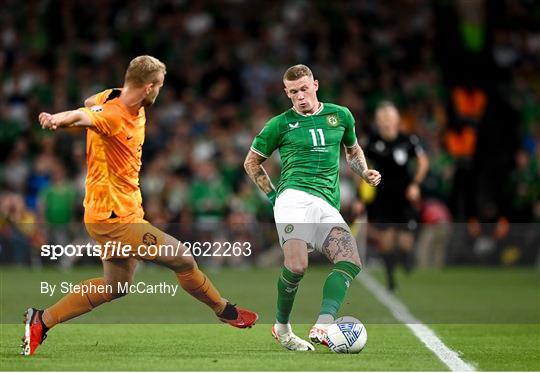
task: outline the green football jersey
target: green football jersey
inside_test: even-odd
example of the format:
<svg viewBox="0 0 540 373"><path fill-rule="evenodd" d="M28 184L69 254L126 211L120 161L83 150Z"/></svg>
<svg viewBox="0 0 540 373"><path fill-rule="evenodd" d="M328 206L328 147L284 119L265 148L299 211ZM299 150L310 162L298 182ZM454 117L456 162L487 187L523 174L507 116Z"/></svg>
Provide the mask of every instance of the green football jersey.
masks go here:
<svg viewBox="0 0 540 373"><path fill-rule="evenodd" d="M265 157L270 157L274 150L279 149L282 162L280 179L277 189L278 195L286 189L294 189L304 191L315 196L322 198L339 210L340 206L339 173L340 148L342 143L348 147L352 147L357 141L355 131L354 119L349 109L345 107L329 103L323 103L318 111L310 115L302 115L291 109L269 120L258 136L254 139L251 150Z"/></svg>

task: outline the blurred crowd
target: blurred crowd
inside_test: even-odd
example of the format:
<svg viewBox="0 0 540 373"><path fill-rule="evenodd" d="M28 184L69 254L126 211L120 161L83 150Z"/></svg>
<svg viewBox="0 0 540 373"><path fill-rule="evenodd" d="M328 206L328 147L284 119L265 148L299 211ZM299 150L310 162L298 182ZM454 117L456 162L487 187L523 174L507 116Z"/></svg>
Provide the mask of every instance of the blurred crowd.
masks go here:
<svg viewBox="0 0 540 373"><path fill-rule="evenodd" d="M26 260L8 247L20 247L21 239L31 246L46 240L48 235L26 223L47 223L56 227L57 240L71 240L73 235L62 234L82 219L85 171L85 133L79 129L46 134L36 123L40 111L56 112L82 106L85 98L107 88L121 86L128 61L139 54L152 54L166 63L168 72L162 93L148 114L141 183L147 219L158 225L171 225L182 234L218 226L224 232L239 228L248 236L256 221L272 222L272 207L250 182L243 171L243 160L252 140L269 118L291 107L282 89L281 77L286 67L301 62L309 65L320 82L319 99L348 106L356 119L360 139L373 132L373 110L381 100L393 100L401 111L403 131L419 135L431 159L431 169L423 187L424 205L420 215L423 222L465 222L469 236L480 235L482 222L496 223L503 232L508 222L531 223L540 221L540 74L540 39L539 20L540 4L530 1L504 1L505 7L494 16L474 9L474 4L487 7L484 1L343 1L211 1L31 0L23 2L6 0L0 18L0 245L0 262ZM449 73L447 54L439 52L451 28L456 28L456 40L468 53L488 55L490 70L498 86L474 85ZM362 214L361 183L344 164L341 182L343 214L350 222ZM485 124L491 105L498 104L492 92L500 92L509 113L508 117L491 116L489 132L500 133L497 120L509 120L515 136L502 145L505 150L491 148ZM490 162L499 185L485 185L483 158L497 159L496 154L511 154L501 161ZM274 157L264 165L274 179L279 176L279 157ZM489 199L482 199L487 187L503 190ZM449 24L440 17L450 8L456 19Z"/></svg>

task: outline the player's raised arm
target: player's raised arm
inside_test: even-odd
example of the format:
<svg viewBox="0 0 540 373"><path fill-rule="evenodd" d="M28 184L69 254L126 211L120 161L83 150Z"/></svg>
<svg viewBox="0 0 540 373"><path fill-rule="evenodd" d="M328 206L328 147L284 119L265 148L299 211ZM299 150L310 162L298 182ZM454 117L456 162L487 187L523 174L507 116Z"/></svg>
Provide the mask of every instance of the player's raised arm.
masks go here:
<svg viewBox="0 0 540 373"><path fill-rule="evenodd" d="M268 175L262 165L266 158L258 154L251 149L248 153L244 162L244 168L246 172L250 178L257 186L261 191L265 193L272 203L274 205L276 197L276 192L274 187Z"/></svg>
<svg viewBox="0 0 540 373"><path fill-rule="evenodd" d="M346 153L346 158L348 163L352 170L363 178L366 182L372 186L377 186L381 180L381 176L379 172L375 170L368 168L364 153L361 147L357 142L351 147L345 147Z"/></svg>
<svg viewBox="0 0 540 373"><path fill-rule="evenodd" d="M70 111L67 111L54 114L43 112L39 114L39 120L40 124L43 129L48 129L54 131L59 128L82 127L86 128L93 127L92 121L89 116L85 112L78 110L74 110Z"/></svg>

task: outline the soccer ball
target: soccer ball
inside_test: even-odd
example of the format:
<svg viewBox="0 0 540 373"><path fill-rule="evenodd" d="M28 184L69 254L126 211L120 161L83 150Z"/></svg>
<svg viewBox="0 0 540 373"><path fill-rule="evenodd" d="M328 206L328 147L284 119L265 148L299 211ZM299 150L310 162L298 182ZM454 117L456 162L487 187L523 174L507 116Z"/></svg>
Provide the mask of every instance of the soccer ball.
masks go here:
<svg viewBox="0 0 540 373"><path fill-rule="evenodd" d="M367 341L367 332L365 327L357 318L346 316L337 319L334 324L329 325L327 333L327 340L328 346L334 353L358 353L362 351Z"/></svg>

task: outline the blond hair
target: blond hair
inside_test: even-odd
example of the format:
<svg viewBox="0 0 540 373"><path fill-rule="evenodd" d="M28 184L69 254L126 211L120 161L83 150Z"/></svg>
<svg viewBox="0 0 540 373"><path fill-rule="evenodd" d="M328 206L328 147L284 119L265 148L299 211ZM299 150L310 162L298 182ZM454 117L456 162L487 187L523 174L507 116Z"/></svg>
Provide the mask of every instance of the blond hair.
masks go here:
<svg viewBox="0 0 540 373"><path fill-rule="evenodd" d="M166 74L166 68L165 64L156 58L148 55L143 55L135 58L130 62L125 75L125 83L131 85L139 87L149 83L157 83L159 73Z"/></svg>
<svg viewBox="0 0 540 373"><path fill-rule="evenodd" d="M310 68L305 65L301 64L297 64L297 65L292 66L287 69L283 77L283 80L294 81L299 79L305 76L312 77L313 77L312 70L311 72Z"/></svg>

